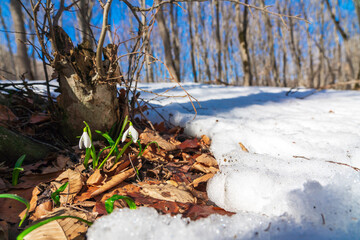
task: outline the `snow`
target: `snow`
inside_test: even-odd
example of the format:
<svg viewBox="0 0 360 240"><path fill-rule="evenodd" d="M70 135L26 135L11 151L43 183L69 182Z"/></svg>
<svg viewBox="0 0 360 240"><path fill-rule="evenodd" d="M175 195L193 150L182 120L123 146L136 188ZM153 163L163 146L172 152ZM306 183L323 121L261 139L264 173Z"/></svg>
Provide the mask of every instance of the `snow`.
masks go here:
<svg viewBox="0 0 360 240"><path fill-rule="evenodd" d="M360 239L360 175L353 167L360 167L360 92L330 90L318 92L311 89L299 89L290 91L284 88L254 87L228 87L185 83L184 88L197 99L201 107L194 101L197 111L197 117L193 120L194 112L188 98L181 97L185 93L178 87L163 94L179 96L174 98L155 96L149 93L142 94L163 117L176 125L184 126L187 133L194 136L208 135L212 139L211 150L219 163L220 171L209 181L207 190L210 199L224 209L236 212L233 217L215 215L194 222L177 217L159 215L154 209L140 208L136 210L121 209L97 220L88 232L88 239L255 239ZM142 89L160 94L174 85L161 83L148 85L141 84ZM148 116L152 121L162 121L161 117L151 110ZM249 150L249 154L243 151L238 143L242 144Z"/></svg>

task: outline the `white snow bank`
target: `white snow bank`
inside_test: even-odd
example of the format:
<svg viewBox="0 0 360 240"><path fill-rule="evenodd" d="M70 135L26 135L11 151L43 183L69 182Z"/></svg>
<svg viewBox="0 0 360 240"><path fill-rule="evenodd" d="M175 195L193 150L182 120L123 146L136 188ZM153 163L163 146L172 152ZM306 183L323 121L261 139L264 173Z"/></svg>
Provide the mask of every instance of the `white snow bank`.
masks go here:
<svg viewBox="0 0 360 240"><path fill-rule="evenodd" d="M138 224L128 224L125 229L113 227L113 237L139 232L129 239L162 239L168 231L174 235L167 239L184 239L186 235L190 239L250 239L256 236L260 239L274 238L279 239L355 239L360 237L360 174L351 167L360 167L360 92L350 91L326 91L313 94L303 99L298 98L311 94L313 90L303 89L287 94L288 89L278 88L252 87L248 88L185 84L186 90L199 101L201 108L197 107L198 115L195 121L191 105L187 98L159 98L150 100L154 107L175 124L183 125L187 133L200 137L203 133L212 138L211 149L219 163L220 171L208 184L209 198L224 209L238 213L231 217L216 216L190 223L185 220L158 215L152 210L121 211L102 218L89 230L89 239L98 239L102 225L114 226L137 220ZM169 84L141 85L145 89L160 93L169 88ZM179 87L169 93L176 95L185 95ZM162 120L152 111L149 117L154 120ZM244 152L240 147L240 142L249 149L249 153ZM149 230L143 231L132 225L138 225ZM145 95L150 99L154 95ZM114 219L113 225L109 222Z"/></svg>

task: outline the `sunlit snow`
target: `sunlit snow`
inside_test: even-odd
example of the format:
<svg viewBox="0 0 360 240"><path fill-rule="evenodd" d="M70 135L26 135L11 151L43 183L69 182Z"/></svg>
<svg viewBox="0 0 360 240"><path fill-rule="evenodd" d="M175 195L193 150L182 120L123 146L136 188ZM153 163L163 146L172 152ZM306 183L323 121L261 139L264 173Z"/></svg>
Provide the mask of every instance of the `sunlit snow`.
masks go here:
<svg viewBox="0 0 360 240"><path fill-rule="evenodd" d="M209 181L207 190L210 199L222 208L238 213L231 217L215 215L193 222L179 217L161 216L154 209L141 208L134 210L119 210L96 221L88 232L88 239L283 239L360 239L360 173L355 170L360 167L360 92L352 91L336 91L332 90L316 92L308 89L289 90L284 88L252 87L230 87L192 84L188 83L183 86L198 102L194 101L197 111L197 116L194 121L194 112L188 98L178 97L174 98L160 97L147 93L142 94L162 116L174 124L183 126L188 134L195 136L208 135L212 140L211 150L219 163L220 171ZM142 89L161 94L174 84L162 84L141 85ZM184 96L184 92L178 87L163 94L168 95ZM164 121L155 111L149 111L149 118L154 121ZM249 150L249 154L243 151L238 143L242 144Z"/></svg>

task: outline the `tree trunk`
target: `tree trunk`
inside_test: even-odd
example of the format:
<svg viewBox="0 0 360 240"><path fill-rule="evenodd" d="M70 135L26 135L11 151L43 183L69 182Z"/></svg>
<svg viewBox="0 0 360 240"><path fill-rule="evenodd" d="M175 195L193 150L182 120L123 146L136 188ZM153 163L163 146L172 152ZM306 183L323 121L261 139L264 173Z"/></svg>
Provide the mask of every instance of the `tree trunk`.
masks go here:
<svg viewBox="0 0 360 240"><path fill-rule="evenodd" d="M266 29L268 47L270 58L270 65L272 73L273 80L275 84L275 86L280 86L278 70L277 63L276 59L275 54L274 40L272 32L272 26L271 21L267 13L263 13L265 25L265 31ZM261 7L265 7L265 0L261 0Z"/></svg>
<svg viewBox="0 0 360 240"><path fill-rule="evenodd" d="M223 80L222 73L222 64L221 57L222 53L221 49L222 47L221 43L220 26L220 11L219 0L214 0L215 14L215 35L216 47L217 65L216 64L217 71L217 75L216 84L220 84Z"/></svg>
<svg viewBox="0 0 360 240"><path fill-rule="evenodd" d="M251 66L250 57L247 39L248 14L248 8L246 7L244 8L242 22L241 19L241 13L240 6L238 3L236 6L236 19L238 34L238 38L240 45L240 50L239 48L240 55L242 62L243 71L244 75L244 80L243 85L246 86L250 86L253 84L252 81L252 77ZM248 4L248 0L246 0L245 3Z"/></svg>
<svg viewBox="0 0 360 240"><path fill-rule="evenodd" d="M193 19L192 21L193 13L193 4L194 3L190 2L188 4L188 14L189 28L190 40L190 44L191 50L190 48L191 60L192 69L194 81L196 83L198 82L197 75L196 67L195 62L195 48L193 32Z"/></svg>
<svg viewBox="0 0 360 240"><path fill-rule="evenodd" d="M79 24L79 28L81 33L82 38L82 42L87 41L89 41L90 44L92 48L94 44L93 40L90 26L90 22L92 17L92 11L94 4L94 0L80 0L79 5L78 3L79 9L80 10L76 12L76 16Z"/></svg>
<svg viewBox="0 0 360 240"><path fill-rule="evenodd" d="M16 42L17 48L17 55L16 60L18 69L17 73L19 74L17 75L24 75L24 77L28 79L33 80L34 78L33 74L31 70L30 59L27 52L27 48L25 44L26 40L26 32L24 22L24 18L21 5L20 4L18 0L10 0L10 11L12 16L15 33Z"/></svg>
<svg viewBox="0 0 360 240"><path fill-rule="evenodd" d="M8 32L7 26L3 17L2 12L0 7L0 20L2 27L5 31L6 32L4 32L7 44L8 52L10 56L10 63L11 65L14 69L14 74L17 75L16 70L13 51L12 50L10 37ZM7 70L10 71L10 69Z"/></svg>
<svg viewBox="0 0 360 240"><path fill-rule="evenodd" d="M162 9L161 9L157 12L156 16L157 24L158 22L159 32L163 42L165 58L165 63L170 73L176 82L180 82L180 71L176 67L174 59L172 55L172 49L170 35L168 28L166 25L166 23ZM157 3L159 3L158 0Z"/></svg>
<svg viewBox="0 0 360 240"><path fill-rule="evenodd" d="M58 104L64 114L63 118L62 127L63 133L68 137L71 142L75 142L78 140L74 137L81 135L84 125L83 121L87 122L93 130L108 131L119 118L119 103L117 99L117 95L116 84L112 84L108 82L102 83L98 83L94 82L96 73L94 63L95 54L92 49L86 46L80 45L76 48L74 48L71 40L62 28L58 27L54 27L54 33L56 41L56 47L58 51L52 64L59 76L60 89L61 93L58 98ZM105 54L111 52L111 45L104 49ZM111 53L116 54L116 49Z"/></svg>

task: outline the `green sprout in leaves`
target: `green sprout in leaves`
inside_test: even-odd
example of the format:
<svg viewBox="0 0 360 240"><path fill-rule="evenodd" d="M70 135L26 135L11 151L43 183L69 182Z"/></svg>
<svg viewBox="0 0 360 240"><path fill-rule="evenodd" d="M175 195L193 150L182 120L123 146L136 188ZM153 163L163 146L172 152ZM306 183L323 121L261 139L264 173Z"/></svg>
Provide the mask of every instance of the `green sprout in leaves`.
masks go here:
<svg viewBox="0 0 360 240"><path fill-rule="evenodd" d="M27 209L25 214L21 221L20 220L19 226L20 228L22 224L28 215L30 208L30 203L25 199L21 197L14 194L0 194L0 198L7 198L16 200L26 205Z"/></svg>
<svg viewBox="0 0 360 240"><path fill-rule="evenodd" d="M159 150L159 146L157 142L155 141L153 141L147 144L143 150L142 151L142 146L139 140L137 142L139 146L139 152L138 156L141 157L142 157L143 154L149 145L153 143L156 144L156 145Z"/></svg>
<svg viewBox="0 0 360 240"><path fill-rule="evenodd" d="M114 195L106 200L105 203L105 207L108 214L112 213L113 212L114 204L115 201L121 199L125 200L128 205L130 209L136 209L136 205L134 201L134 200L129 197L115 194L116 195Z"/></svg>
<svg viewBox="0 0 360 240"><path fill-rule="evenodd" d="M26 229L17 236L16 240L23 240L26 235L38 228L50 222L55 220L69 218L73 218L83 222L89 225L90 227L92 224L92 222L86 220L79 217L67 215L65 216L55 216L42 221L34 225L33 225Z"/></svg>
<svg viewBox="0 0 360 240"><path fill-rule="evenodd" d="M26 156L25 154L21 156L16 162L15 166L13 170L12 177L12 185L15 186L18 184L18 180L20 171L23 171L24 170L21 166Z"/></svg>
<svg viewBox="0 0 360 240"><path fill-rule="evenodd" d="M63 192L66 188L69 182L67 182L61 186L55 191L51 194L51 197L57 207L58 206L60 205L60 192Z"/></svg>

